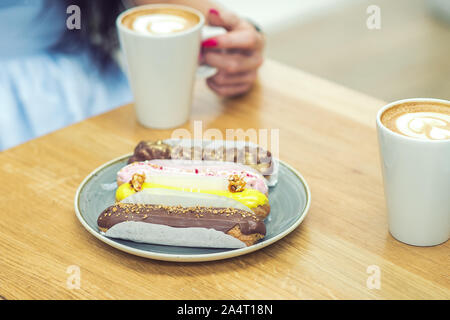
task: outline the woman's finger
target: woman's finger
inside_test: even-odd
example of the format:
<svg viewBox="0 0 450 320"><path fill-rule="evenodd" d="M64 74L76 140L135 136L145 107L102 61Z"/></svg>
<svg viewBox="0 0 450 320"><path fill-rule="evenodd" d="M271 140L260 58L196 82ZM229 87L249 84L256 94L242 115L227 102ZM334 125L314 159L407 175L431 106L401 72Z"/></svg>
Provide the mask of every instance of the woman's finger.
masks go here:
<svg viewBox="0 0 450 320"><path fill-rule="evenodd" d="M222 85L222 86L217 84L211 79L207 79L207 85L217 94L224 97L235 97L244 94L250 90L252 86L252 83L237 84L231 85Z"/></svg>
<svg viewBox="0 0 450 320"><path fill-rule="evenodd" d="M223 27L224 28L229 31L234 29L239 25L240 21L239 17L237 16L233 13L229 11L225 10L210 9L208 15L208 22L210 25Z"/></svg>
<svg viewBox="0 0 450 320"><path fill-rule="evenodd" d="M220 70L230 74L234 74L238 73L245 72L257 69L263 62L263 58L261 52L257 51L250 55L238 53L232 53L222 52L218 51L206 50L203 55L203 59L207 64Z"/></svg>
<svg viewBox="0 0 450 320"><path fill-rule="evenodd" d="M247 28L240 28L218 36L208 39L202 43L202 46L207 48L228 49L258 50L262 49L264 45L264 41L263 37L260 33L255 31L253 27Z"/></svg>
<svg viewBox="0 0 450 320"><path fill-rule="evenodd" d="M227 85L243 84L248 83L252 83L256 80L257 76L257 71L255 70L251 70L253 71L239 73L235 74L230 74L223 71L220 71L215 75L209 78L214 82L214 83L220 86Z"/></svg>

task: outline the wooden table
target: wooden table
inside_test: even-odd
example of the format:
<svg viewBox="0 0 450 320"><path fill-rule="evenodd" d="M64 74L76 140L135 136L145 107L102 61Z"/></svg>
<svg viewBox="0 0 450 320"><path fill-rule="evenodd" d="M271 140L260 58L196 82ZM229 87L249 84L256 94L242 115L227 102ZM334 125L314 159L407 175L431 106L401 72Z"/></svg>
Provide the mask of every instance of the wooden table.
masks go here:
<svg viewBox="0 0 450 320"><path fill-rule="evenodd" d="M280 129L280 157L300 171L308 182L312 193L312 204L309 214L299 228L280 241L260 251L228 260L200 263L174 263L148 260L113 249L90 235L76 219L73 204L76 189L85 176L98 166L111 159L130 152L140 139L170 138L171 130L148 130L137 124L131 105L119 108L0 153L0 296L5 299L109 299L113 298L144 299L402 299L418 298L449 299L450 295L449 263L450 243L425 248L406 245L394 240L388 232L375 129L375 114L383 102L272 61L267 61L261 71L260 81L251 93L243 98L223 101L217 97L201 83L197 85L191 121L183 127L192 131L194 120L203 120L203 129L250 128ZM74 275L73 266L80 269L80 287L71 281ZM379 270L380 289L371 281L377 274Z"/></svg>

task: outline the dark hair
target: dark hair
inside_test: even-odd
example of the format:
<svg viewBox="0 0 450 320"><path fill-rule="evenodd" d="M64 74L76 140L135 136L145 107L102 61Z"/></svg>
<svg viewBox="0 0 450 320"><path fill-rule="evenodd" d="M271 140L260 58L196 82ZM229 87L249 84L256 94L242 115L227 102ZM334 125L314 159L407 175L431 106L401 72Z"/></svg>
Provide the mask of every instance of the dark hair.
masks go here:
<svg viewBox="0 0 450 320"><path fill-rule="evenodd" d="M104 67L110 60L111 54L118 46L117 33L115 27L115 22L116 18L125 8L121 0L65 0L66 6L76 5L80 8L81 14L81 30L67 30L65 35L58 45L54 49L59 51L68 52L75 52L83 48L89 47L91 53L97 62Z"/></svg>

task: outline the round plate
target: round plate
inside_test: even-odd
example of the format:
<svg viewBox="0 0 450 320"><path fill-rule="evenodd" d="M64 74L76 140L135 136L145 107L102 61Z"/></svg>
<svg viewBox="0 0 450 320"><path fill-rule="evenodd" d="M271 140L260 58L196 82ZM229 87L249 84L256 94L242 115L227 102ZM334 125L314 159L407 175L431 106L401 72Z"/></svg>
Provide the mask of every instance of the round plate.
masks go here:
<svg viewBox="0 0 450 320"><path fill-rule="evenodd" d="M86 177L77 190L75 198L75 211L80 222L90 233L100 240L122 251L143 257L167 261L190 262L207 261L225 259L249 253L265 247L281 239L295 229L304 219L310 206L311 197L309 188L303 177L292 167L280 160L279 165L278 181L277 185L269 189L269 200L271 207L271 211L265 222L267 231L265 238L254 245L240 249L228 249L198 248L147 244L105 237L99 231L97 227L97 218L103 210L115 202L116 178L117 172L126 165L131 153L113 160L99 167Z"/></svg>

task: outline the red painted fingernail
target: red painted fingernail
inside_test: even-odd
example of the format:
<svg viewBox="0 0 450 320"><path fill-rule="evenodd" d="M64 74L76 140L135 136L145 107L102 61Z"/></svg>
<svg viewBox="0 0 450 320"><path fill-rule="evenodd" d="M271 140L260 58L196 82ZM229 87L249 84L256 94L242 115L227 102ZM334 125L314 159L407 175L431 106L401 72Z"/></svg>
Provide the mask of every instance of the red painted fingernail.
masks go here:
<svg viewBox="0 0 450 320"><path fill-rule="evenodd" d="M216 39L212 38L211 38L209 39L208 39L202 42L202 47L213 47L217 46L218 42Z"/></svg>
<svg viewBox="0 0 450 320"><path fill-rule="evenodd" d="M219 16L219 12L215 9L214 10L213 8L209 10L209 13L212 14Z"/></svg>

